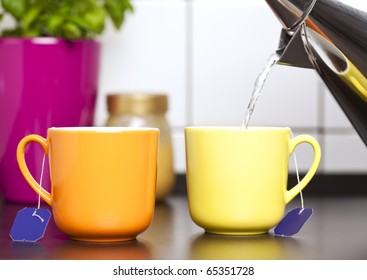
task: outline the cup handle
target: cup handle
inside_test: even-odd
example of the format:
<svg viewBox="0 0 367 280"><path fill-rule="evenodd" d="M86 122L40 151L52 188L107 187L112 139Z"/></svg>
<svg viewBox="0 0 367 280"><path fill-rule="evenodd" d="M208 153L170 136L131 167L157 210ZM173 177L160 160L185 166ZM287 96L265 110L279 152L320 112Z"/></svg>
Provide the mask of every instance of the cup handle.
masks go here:
<svg viewBox="0 0 367 280"><path fill-rule="evenodd" d="M36 134L32 134L23 138L19 143L17 149L17 159L20 170L22 174L32 189L38 194L39 194L44 201L51 206L52 202L50 193L40 186L31 174L26 164L25 157L25 150L27 145L31 142L36 142L41 145L46 155L48 155L48 144L46 139Z"/></svg>
<svg viewBox="0 0 367 280"><path fill-rule="evenodd" d="M303 190L313 177L317 170L320 163L321 157L321 149L319 144L317 140L313 137L309 135L300 135L295 137L291 139L290 144L290 155L292 154L297 146L302 143L309 143L312 147L314 151L314 159L312 164L309 170L299 183L295 186L289 190L287 190L285 196L285 201L287 205L296 195L298 195L301 190Z"/></svg>

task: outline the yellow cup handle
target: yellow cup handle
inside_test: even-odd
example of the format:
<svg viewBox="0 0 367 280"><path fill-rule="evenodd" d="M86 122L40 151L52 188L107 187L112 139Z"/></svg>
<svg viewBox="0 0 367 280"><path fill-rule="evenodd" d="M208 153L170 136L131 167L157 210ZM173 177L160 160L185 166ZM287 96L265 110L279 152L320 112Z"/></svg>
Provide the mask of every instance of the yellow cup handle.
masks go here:
<svg viewBox="0 0 367 280"><path fill-rule="evenodd" d="M300 135L291 139L290 144L290 156L294 151L296 147L296 146L302 143L308 143L313 147L314 153L314 159L312 164L309 170L301 181L295 186L289 190L287 190L285 196L285 201L287 205L296 195L298 195L301 190L303 190L313 177L315 174L317 170L320 163L321 157L321 149L319 144L317 140L313 137L309 135Z"/></svg>
<svg viewBox="0 0 367 280"><path fill-rule="evenodd" d="M20 170L22 174L32 189L38 194L39 194L44 201L51 206L52 204L51 194L39 185L30 172L26 164L25 157L25 150L27 145L31 142L35 142L39 143L42 147L46 155L48 155L48 144L46 139L36 134L32 134L23 138L19 143L17 149L17 159Z"/></svg>

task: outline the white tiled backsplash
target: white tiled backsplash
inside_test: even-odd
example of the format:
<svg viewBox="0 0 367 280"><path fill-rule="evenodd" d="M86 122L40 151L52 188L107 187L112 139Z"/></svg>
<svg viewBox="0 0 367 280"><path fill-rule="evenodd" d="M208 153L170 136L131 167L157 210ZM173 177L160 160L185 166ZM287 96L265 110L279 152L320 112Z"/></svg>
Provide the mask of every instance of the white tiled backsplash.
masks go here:
<svg viewBox="0 0 367 280"><path fill-rule="evenodd" d="M103 45L100 93L97 105L96 125L103 125L107 119L106 102L106 93L113 91L162 91L169 95L169 112L167 116L172 128L176 173L185 173L185 153L183 129L186 125L241 125L255 80L270 55L277 48L281 27L264 0L239 0L235 1L221 0L134 0L135 12L127 17L122 30L117 32L109 25L107 31L100 39ZM292 128L294 135L305 133L313 135L318 139L322 147L323 155L319 173L367 173L367 149L317 74L314 70L276 65L271 71L255 109L250 125L267 125L288 126ZM306 171L312 160L312 149L306 145L302 145L297 150L298 165L302 171ZM289 167L294 171L293 158Z"/></svg>

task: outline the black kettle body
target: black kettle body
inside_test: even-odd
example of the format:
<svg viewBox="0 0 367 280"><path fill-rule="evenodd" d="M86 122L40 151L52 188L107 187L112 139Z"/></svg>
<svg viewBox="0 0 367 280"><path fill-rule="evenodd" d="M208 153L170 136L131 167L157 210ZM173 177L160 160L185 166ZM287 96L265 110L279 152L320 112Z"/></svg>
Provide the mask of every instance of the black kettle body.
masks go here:
<svg viewBox="0 0 367 280"><path fill-rule="evenodd" d="M292 66L314 68L318 73L366 145L367 145L367 5L366 1L308 0L265 0L269 5L283 26L277 51L280 56L278 63Z"/></svg>

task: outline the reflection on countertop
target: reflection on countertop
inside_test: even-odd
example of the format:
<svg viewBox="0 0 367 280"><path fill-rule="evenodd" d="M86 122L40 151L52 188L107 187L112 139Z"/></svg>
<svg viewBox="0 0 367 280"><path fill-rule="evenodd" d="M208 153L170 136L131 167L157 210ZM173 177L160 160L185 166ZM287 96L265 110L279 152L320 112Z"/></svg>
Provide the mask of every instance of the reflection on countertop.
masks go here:
<svg viewBox="0 0 367 280"><path fill-rule="evenodd" d="M209 234L192 222L188 208L186 196L171 196L161 203L157 203L153 220L149 228L134 241L98 244L71 240L59 230L51 219L44 237L36 243L18 242L13 242L9 236L9 232L17 212L25 207L34 207L27 205L22 205L0 202L0 259L18 260L23 259L39 259L88 260L95 259L106 260L117 259L124 260L129 259L140 260L191 259L195 260L204 259L241 259L266 260L279 259L283 260L300 259L338 259L367 260L367 238L365 234L367 230L367 197L316 197L306 198L306 207L312 207L315 213L305 225L301 232L293 237L275 237L270 230L269 234L251 236L228 236ZM299 202L295 201L288 208L298 207Z"/></svg>
<svg viewBox="0 0 367 280"><path fill-rule="evenodd" d="M259 260L288 259L287 252L292 248L299 248L299 242L297 239L276 237L272 235L268 234L249 236L228 236L203 233L195 238L191 243L189 259L195 259L234 260L248 259Z"/></svg>

